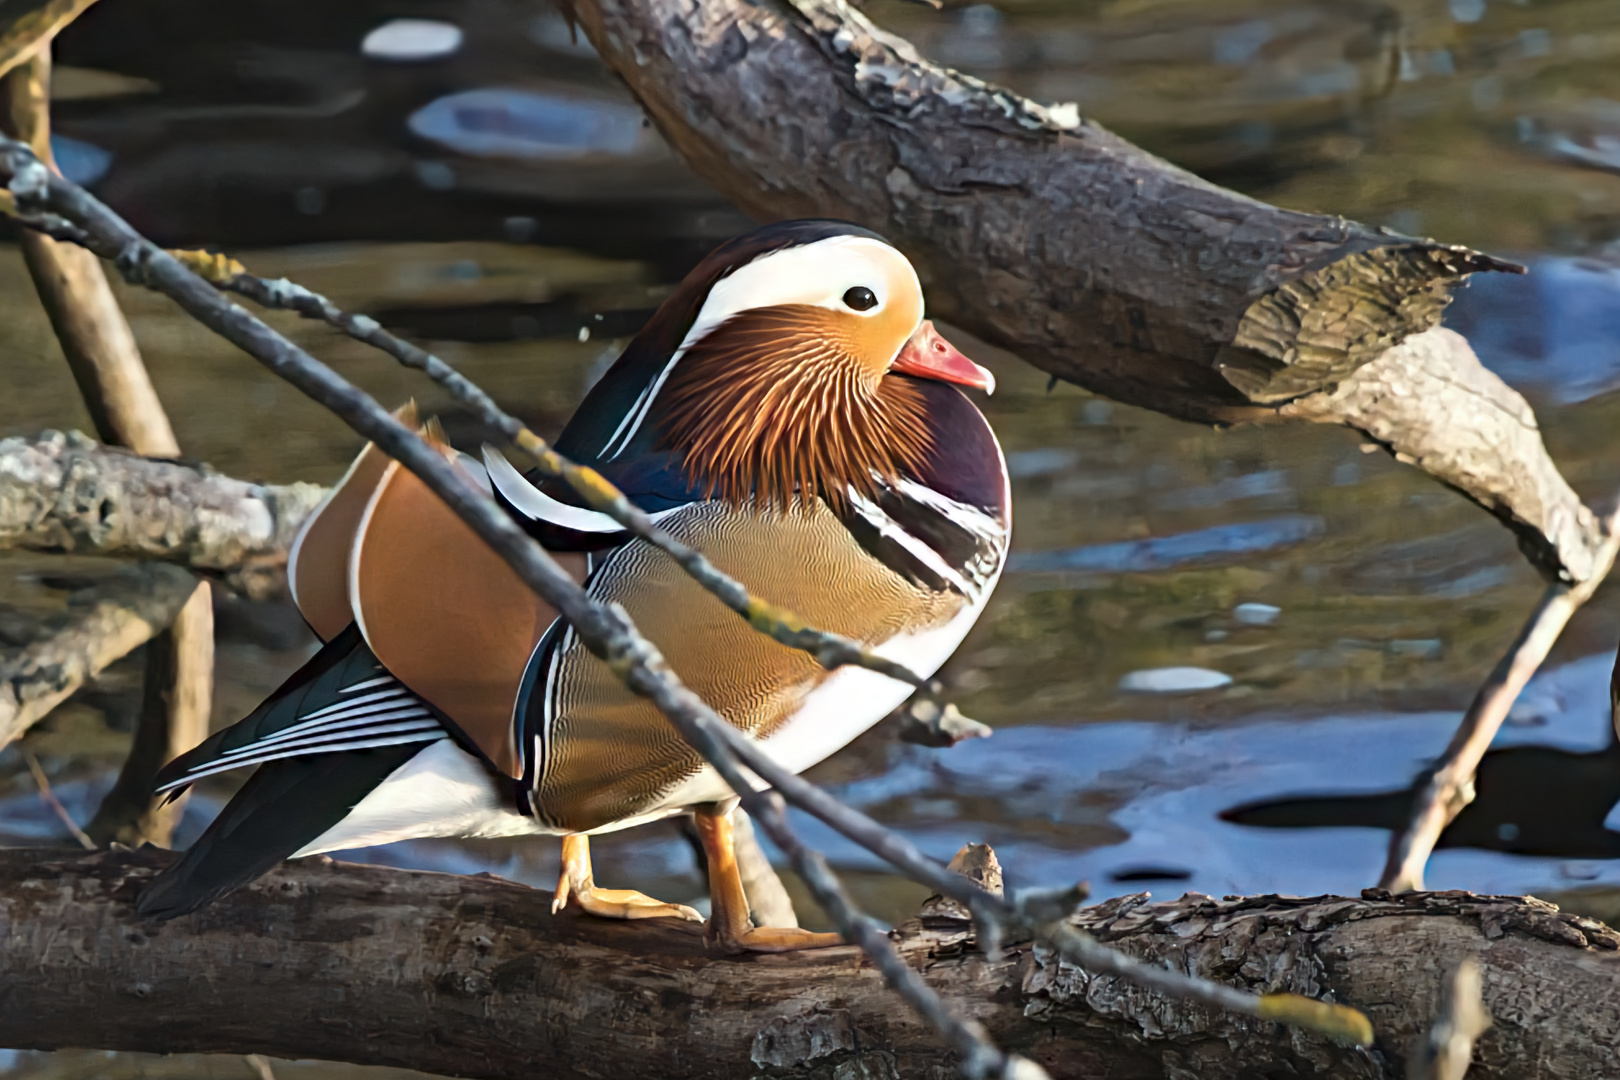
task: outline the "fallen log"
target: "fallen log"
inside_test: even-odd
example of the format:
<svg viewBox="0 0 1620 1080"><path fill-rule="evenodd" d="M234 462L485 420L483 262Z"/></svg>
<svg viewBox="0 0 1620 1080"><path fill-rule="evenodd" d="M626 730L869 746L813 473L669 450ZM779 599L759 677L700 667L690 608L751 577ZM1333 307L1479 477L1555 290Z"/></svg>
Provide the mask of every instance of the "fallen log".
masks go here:
<svg viewBox="0 0 1620 1080"><path fill-rule="evenodd" d="M665 138L719 191L759 220L818 215L851 219L884 232L907 252L924 280L932 311L1048 372L1123 402L1202 422L1259 422L1292 416L1353 427L1480 503L1514 529L1534 564L1547 575L1583 581L1592 573L1601 530L1548 457L1528 403L1481 366L1461 338L1403 351L1393 347L1434 330L1452 287L1472 272L1521 268L1461 247L1392 233L1336 217L1281 209L1219 187L1142 150L1064 105L1044 105L932 63L843 0L787 0L781 5L715 0L562 0L607 64L623 79ZM1482 423L1484 442L1500 436L1517 454L1507 466L1466 437L1458 416ZM1398 407L1388 388L1422 390L1421 405ZM1368 389L1358 383L1374 360L1381 367Z"/></svg>
<svg viewBox="0 0 1620 1080"><path fill-rule="evenodd" d="M147 849L93 853L22 850L0 852L0 1046L245 1053L393 1065L494 1080L632 1075L668 1078L945 1076L952 1063L934 1034L898 1003L854 948L780 956L723 957L706 952L698 928L661 922L621 923L549 912L550 895L487 876L465 878L305 859L198 913L165 924L136 921L131 898L171 854ZM1380 1036L1375 1048L1357 1051L1260 1021L1161 997L1110 977L1092 977L1027 944L992 962L976 952L967 923L940 917L904 924L895 934L900 952L955 1006L984 1023L1002 1045L1037 1060L1056 1077L1388 1077L1428 1027L1460 959L1477 957L1494 1026L1480 1039L1472 1078L1591 1077L1612 1067L1620 934L1539 901L1458 893L1368 894L1361 898L1118 899L1081 911L1077 923L1118 948L1249 989L1327 996L1366 1009Z"/></svg>

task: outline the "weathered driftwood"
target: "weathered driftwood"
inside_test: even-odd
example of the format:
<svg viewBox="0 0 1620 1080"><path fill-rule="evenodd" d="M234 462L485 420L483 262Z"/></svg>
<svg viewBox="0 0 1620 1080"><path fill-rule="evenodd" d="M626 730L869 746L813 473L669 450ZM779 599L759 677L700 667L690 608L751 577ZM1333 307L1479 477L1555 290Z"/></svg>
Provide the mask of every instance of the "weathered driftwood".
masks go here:
<svg viewBox="0 0 1620 1080"><path fill-rule="evenodd" d="M1519 396L1482 372L1456 386L1435 382L1433 357L1385 351L1436 324L1450 287L1471 271L1518 268L1462 248L1406 237L1333 217L1282 210L1218 187L1143 151L1063 106L1044 106L928 62L904 41L880 30L844 0L792 0L772 5L723 0L564 0L604 60L624 79L662 133L706 179L756 218L828 215L864 222L897 240L918 265L935 312L1060 377L1126 402L1195 420L1229 422L1275 419L1285 405L1338 386L1348 389L1297 414L1360 428L1491 509L1517 530L1542 570L1584 579L1600 537L1548 457L1532 424L1514 443L1513 467L1460 436L1455 413L1529 416ZM1409 382L1425 386L1424 408L1390 412L1375 403L1378 389ZM1363 367L1385 356L1374 390L1354 390ZM1473 356L1453 350L1452 360L1467 368Z"/></svg>
<svg viewBox="0 0 1620 1080"><path fill-rule="evenodd" d="M0 654L0 748L16 739L97 673L165 629L197 589L195 577L180 567L159 563L141 563L71 597L68 610L48 621L44 633L27 645Z"/></svg>
<svg viewBox="0 0 1620 1080"><path fill-rule="evenodd" d="M465 878L309 861L290 865L198 914L156 925L133 920L130 899L169 854L152 851L98 853L0 852L0 1045L248 1053L402 1065L462 1076L495 1078L637 1076L667 1077L947 1077L950 1062L934 1035L896 1001L853 949L743 959L706 953L697 927L550 915L549 895L489 877ZM1109 978L1094 978L1025 946L992 963L972 950L964 923L944 918L906 925L896 934L901 952L942 994L1058 1077L1391 1077L1437 1013L1448 977L1463 957L1477 957L1484 971L1484 1000L1498 1023L1479 1040L1474 1077L1592 1077L1613 1067L1612 1016L1620 1004L1620 935L1539 902L1451 893L1368 898L1190 898L1158 905L1127 897L1082 912L1081 925L1131 952L1253 988L1333 995L1367 1009L1381 1037L1373 1051L1350 1050L1264 1022L1164 999Z"/></svg>
<svg viewBox="0 0 1620 1080"><path fill-rule="evenodd" d="M99 445L81 435L47 432L39 437L0 439L0 547L170 561L221 579L225 586L259 599L282 591L286 552L299 525L326 493L317 484L259 485L224 477L202 466L151 460Z"/></svg>

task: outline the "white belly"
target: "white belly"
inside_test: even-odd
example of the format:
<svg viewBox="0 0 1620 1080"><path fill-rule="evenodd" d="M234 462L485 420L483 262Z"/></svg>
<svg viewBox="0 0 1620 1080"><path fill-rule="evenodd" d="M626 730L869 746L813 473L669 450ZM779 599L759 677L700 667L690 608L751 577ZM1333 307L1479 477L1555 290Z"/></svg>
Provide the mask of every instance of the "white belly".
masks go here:
<svg viewBox="0 0 1620 1080"><path fill-rule="evenodd" d="M836 670L807 696L799 709L760 745L777 764L794 773L802 772L838 751L905 702L914 690L910 685L863 668L848 666ZM898 636L874 650L881 656L899 662L925 678L933 675L956 650L980 615L995 583L991 580L978 603L965 607L945 625L918 633ZM734 793L712 765L705 768L667 793L653 810L634 819L609 825L594 832L610 832L674 814L694 804L724 800Z"/></svg>
<svg viewBox="0 0 1620 1080"><path fill-rule="evenodd" d="M408 839L435 837L483 838L556 833L533 818L518 812L510 799L504 796L486 765L447 738L432 743L399 768L361 800L343 820L294 854L299 857L330 851L380 845Z"/></svg>

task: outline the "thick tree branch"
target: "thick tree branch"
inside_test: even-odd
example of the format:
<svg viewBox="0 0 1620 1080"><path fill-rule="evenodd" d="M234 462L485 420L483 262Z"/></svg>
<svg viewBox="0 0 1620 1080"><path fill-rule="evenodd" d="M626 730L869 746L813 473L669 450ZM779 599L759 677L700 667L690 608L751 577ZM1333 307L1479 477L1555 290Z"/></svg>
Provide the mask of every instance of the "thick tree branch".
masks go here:
<svg viewBox="0 0 1620 1080"><path fill-rule="evenodd" d="M290 864L203 912L160 925L133 920L130 901L167 852L48 853L0 852L0 1044L18 1047L94 1046L137 1050L247 1052L395 1065L486 1078L657 1076L662 1078L928 1076L953 1064L929 1030L895 1005L876 973L850 948L765 959L706 955L697 929L665 923L621 923L549 913L549 895L492 878L463 878L307 860ZM1486 974L1483 996L1499 1022L1480 1042L1474 1078L1598 1076L1613 1065L1605 1018L1620 1006L1613 930L1534 901L1441 893L1389 898L1185 900L1153 905L1133 896L1081 911L1075 925L1135 955L1254 990L1301 990L1367 1006L1381 1034L1376 1050L1354 1050L1257 1020L1171 999L1066 965L1044 949L1019 946L994 963L975 951L967 922L938 917L900 927L897 950L950 1004L1059 1077L1386 1077L1425 1031L1459 957L1477 955Z"/></svg>
<svg viewBox="0 0 1620 1080"><path fill-rule="evenodd" d="M1051 373L1122 401L1202 422L1274 420L1286 404L1340 387L1344 397L1303 409L1297 415L1363 429L1513 524L1543 572L1583 580L1600 539L1554 468L1531 423L1512 443L1517 456L1511 469L1470 442L1451 412L1478 413L1483 403L1509 417L1530 415L1516 394L1469 377L1438 387L1430 355L1386 350L1436 325L1451 286L1473 271L1521 269L1462 248L1397 235L1333 217L1287 211L1223 190L1142 151L1064 106L1044 106L932 64L842 0L783 0L775 5L720 0L565 0L596 49L629 86L663 135L719 190L759 219L831 214L871 225L895 239L920 268L932 310ZM1390 408L1389 386L1417 385L1445 391L1424 410ZM1382 363L1367 389L1356 386L1375 359Z"/></svg>
<svg viewBox="0 0 1620 1080"><path fill-rule="evenodd" d="M276 595L283 589L286 554L298 527L326 492L315 484L257 485L224 477L204 467L147 459L97 444L81 435L49 432L35 439L0 439L0 547L169 561L218 578L231 588L257 599Z"/></svg>
<svg viewBox="0 0 1620 1080"><path fill-rule="evenodd" d="M159 562L128 567L111 579L72 596L67 611L48 621L42 634L28 645L0 654L0 748L17 738L96 674L167 627L196 590L196 579L184 569Z"/></svg>

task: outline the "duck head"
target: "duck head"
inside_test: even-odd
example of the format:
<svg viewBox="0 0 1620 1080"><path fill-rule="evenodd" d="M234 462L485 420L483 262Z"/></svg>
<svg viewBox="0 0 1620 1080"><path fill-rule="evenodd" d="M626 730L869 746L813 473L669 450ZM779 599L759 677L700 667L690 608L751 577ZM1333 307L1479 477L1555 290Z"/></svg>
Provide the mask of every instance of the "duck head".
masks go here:
<svg viewBox="0 0 1620 1080"><path fill-rule="evenodd" d="M927 395L918 380L933 380L993 391L993 376L952 347L925 318L921 286L909 260L875 233L838 221L800 221L768 226L727 243L696 267L587 399L558 445L564 453L604 463L650 453L672 453L693 483L714 497L782 509L817 493L837 509L853 493L869 494L877 482L915 471L940 436L930 421Z"/></svg>

